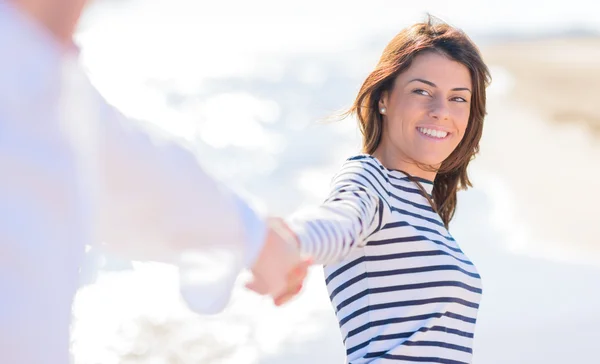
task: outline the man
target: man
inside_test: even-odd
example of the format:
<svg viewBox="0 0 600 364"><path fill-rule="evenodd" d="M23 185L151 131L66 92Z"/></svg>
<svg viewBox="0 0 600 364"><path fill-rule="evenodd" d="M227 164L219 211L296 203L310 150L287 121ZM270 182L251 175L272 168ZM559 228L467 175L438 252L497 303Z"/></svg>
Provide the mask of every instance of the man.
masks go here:
<svg viewBox="0 0 600 364"><path fill-rule="evenodd" d="M267 223L242 201L203 172L192 154L179 145L158 142L105 103L77 65L72 36L84 6L85 0L0 0L0 189L0 364L69 363L69 328L72 300L77 289L78 273L87 244L102 242L107 249L139 260L147 259L180 265L182 294L192 308L205 312L216 312L227 302L232 285L241 267L251 268L255 279L248 286L259 293L273 295L276 304L282 304L298 292L306 273L307 263L299 255L294 239L277 228L277 219ZM211 258L215 269L207 271L199 261Z"/></svg>

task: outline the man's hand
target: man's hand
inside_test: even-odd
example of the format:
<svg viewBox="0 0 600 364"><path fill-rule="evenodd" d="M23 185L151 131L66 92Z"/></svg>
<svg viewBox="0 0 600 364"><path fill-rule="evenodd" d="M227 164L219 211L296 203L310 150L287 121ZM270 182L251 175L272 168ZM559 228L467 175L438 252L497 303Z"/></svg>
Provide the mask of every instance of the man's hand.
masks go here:
<svg viewBox="0 0 600 364"><path fill-rule="evenodd" d="M286 303L301 291L304 280L307 274L308 267L311 265L311 260L302 258L299 251L297 239L293 233L281 219L277 218L272 218L268 220L268 230L266 240L262 250L257 260L251 270L253 274L253 280L247 284L248 288L262 295L271 295L274 299L275 305L279 306Z"/></svg>

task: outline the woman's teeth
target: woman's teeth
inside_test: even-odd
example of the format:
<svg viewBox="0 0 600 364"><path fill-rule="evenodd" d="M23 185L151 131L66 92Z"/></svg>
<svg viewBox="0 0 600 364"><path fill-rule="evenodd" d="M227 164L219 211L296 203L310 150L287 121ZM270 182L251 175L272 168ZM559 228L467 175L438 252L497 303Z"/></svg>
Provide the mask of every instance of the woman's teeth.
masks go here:
<svg viewBox="0 0 600 364"><path fill-rule="evenodd" d="M425 128L419 127L421 128L417 128L421 133L432 137L441 139L445 138L448 134L448 132L444 131L431 129Z"/></svg>

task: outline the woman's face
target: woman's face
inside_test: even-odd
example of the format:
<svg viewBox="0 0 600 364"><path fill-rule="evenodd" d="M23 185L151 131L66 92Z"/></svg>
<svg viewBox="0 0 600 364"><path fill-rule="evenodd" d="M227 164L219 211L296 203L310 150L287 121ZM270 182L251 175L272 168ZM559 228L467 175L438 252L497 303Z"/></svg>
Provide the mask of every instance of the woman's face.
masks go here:
<svg viewBox="0 0 600 364"><path fill-rule="evenodd" d="M383 93L379 103L379 110L383 115L383 129L381 143L376 153L384 155L389 164L407 171L414 170L406 164L414 165L417 163L438 167L454 150L463 138L469 120L472 91L472 82L469 70L464 65L436 52L424 52L415 57L410 67L396 77L391 90Z"/></svg>

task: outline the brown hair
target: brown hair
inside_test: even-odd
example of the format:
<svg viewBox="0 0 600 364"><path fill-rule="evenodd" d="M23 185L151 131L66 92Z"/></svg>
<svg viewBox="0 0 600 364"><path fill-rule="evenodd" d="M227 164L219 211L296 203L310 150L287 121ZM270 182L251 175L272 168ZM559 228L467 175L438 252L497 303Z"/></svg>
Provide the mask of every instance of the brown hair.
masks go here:
<svg viewBox="0 0 600 364"><path fill-rule="evenodd" d="M419 185L425 196L439 215L447 228L455 213L457 201L457 191L472 186L467 174L467 167L469 163L479 151L479 142L482 134L483 122L486 112L486 88L491 80L489 71L483 60L477 47L464 32L449 25L429 15L426 22L414 24L398 33L386 47L375 69L364 81L352 106L346 114L356 114L363 137L363 152L372 155L380 144L383 127L383 120L378 110L378 103L383 92L391 90L396 76L408 68L415 56L422 52L431 51L442 54L462 64L468 68L472 79L473 87L469 120L464 136L457 147L438 169L433 188L433 200L424 192L423 187Z"/></svg>

